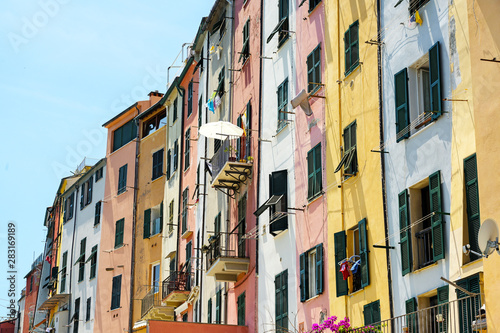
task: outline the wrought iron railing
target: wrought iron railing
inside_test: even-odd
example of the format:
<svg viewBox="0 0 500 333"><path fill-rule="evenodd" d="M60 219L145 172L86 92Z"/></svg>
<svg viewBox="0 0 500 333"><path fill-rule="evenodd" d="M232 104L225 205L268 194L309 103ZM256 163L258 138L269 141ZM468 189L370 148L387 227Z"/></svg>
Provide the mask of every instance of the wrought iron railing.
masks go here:
<svg viewBox="0 0 500 333"><path fill-rule="evenodd" d="M212 172L213 178L217 176L227 162L241 162L248 163L252 160L251 151L251 144L252 138L250 137L243 136L239 138L228 138L223 141L218 149L214 154L211 160L212 168Z"/></svg>
<svg viewBox="0 0 500 333"><path fill-rule="evenodd" d="M418 260L418 264L419 268L427 266L434 262L433 256L432 239L432 226L422 230L416 233L415 234L417 245Z"/></svg>
<svg viewBox="0 0 500 333"><path fill-rule="evenodd" d="M191 274L188 269L187 271L175 271L171 272L170 276L165 279L162 284L162 299L165 299L168 295L174 291L191 291Z"/></svg>
<svg viewBox="0 0 500 333"><path fill-rule="evenodd" d="M484 303L484 295L476 294L445 303L428 307L417 311L372 324L361 328L353 329L352 332L374 332L415 333L419 332L426 333L436 333L440 332L455 333L460 333L487 332L486 317L486 313L481 308Z"/></svg>
<svg viewBox="0 0 500 333"><path fill-rule="evenodd" d="M161 300L160 296L161 294L159 291L159 287L157 286L153 286L155 287L151 288L144 298L142 299L141 304L141 317L144 317L153 307L162 305L161 304Z"/></svg>
<svg viewBox="0 0 500 333"><path fill-rule="evenodd" d="M209 245L206 254L206 267L209 268L217 259L221 257L238 258L248 258L249 249L248 248L249 244L246 238L243 237L243 233L234 232L232 233L225 233L221 232L216 234L209 239L210 244Z"/></svg>

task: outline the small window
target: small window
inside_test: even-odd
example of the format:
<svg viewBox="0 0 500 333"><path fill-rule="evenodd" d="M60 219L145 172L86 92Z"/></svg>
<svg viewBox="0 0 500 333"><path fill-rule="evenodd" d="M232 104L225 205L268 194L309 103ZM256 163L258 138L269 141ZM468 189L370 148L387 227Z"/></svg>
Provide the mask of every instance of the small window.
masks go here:
<svg viewBox="0 0 500 333"><path fill-rule="evenodd" d="M242 48L240 53L239 62L243 61L243 65L249 57L250 55L250 47L249 43L250 39L249 37L250 33L250 20L248 19L243 28Z"/></svg>
<svg viewBox="0 0 500 333"><path fill-rule="evenodd" d="M66 281L67 267L67 263L68 251L66 251L63 253L62 260L61 272L60 287L60 293L64 293L65 291Z"/></svg>
<svg viewBox="0 0 500 333"><path fill-rule="evenodd" d="M88 278L92 279L96 277L97 261L97 250L98 246L96 245L92 247L92 250L91 255L90 255L88 260L86 261L90 260L91 265L90 270L90 277Z"/></svg>
<svg viewBox="0 0 500 333"><path fill-rule="evenodd" d="M276 332L288 332L288 271L284 269L284 271L275 276L275 312Z"/></svg>
<svg viewBox="0 0 500 333"><path fill-rule="evenodd" d="M169 233L173 232L173 227L174 227L173 223L174 213L174 200L172 200L169 205Z"/></svg>
<svg viewBox="0 0 500 333"><path fill-rule="evenodd" d="M129 122L117 129L113 132L113 151L115 151L123 146L137 137L137 128L136 124L134 120L130 120Z"/></svg>
<svg viewBox="0 0 500 333"><path fill-rule="evenodd" d="M289 37L289 0L279 0L279 13L277 26L273 30L266 40L266 43L269 43L278 32L278 48L282 46Z"/></svg>
<svg viewBox="0 0 500 333"><path fill-rule="evenodd" d="M163 224L163 201L162 203L144 211L143 237L144 239L161 233Z"/></svg>
<svg viewBox="0 0 500 333"><path fill-rule="evenodd" d="M220 149L222 142L222 141L218 139L214 139L214 154L218 152L217 151Z"/></svg>
<svg viewBox="0 0 500 333"><path fill-rule="evenodd" d="M322 194L322 170L321 143L320 143L309 151L307 155L308 175L308 200L310 201Z"/></svg>
<svg viewBox="0 0 500 333"><path fill-rule="evenodd" d="M477 165L476 154L471 155L464 160L464 182L466 201L466 221L467 225L464 229L464 235L464 244L470 244L472 250L479 253L483 252L479 249L478 236L480 225L480 214L479 197L478 186ZM471 252L468 258L472 261L478 259L480 257Z"/></svg>
<svg viewBox="0 0 500 333"><path fill-rule="evenodd" d="M75 192L72 192L70 196L67 197L65 201L64 218L64 222L71 220L73 217L74 204L75 196Z"/></svg>
<svg viewBox="0 0 500 333"><path fill-rule="evenodd" d="M182 193L182 233L183 235L188 229L187 230L188 216L188 206L187 208L188 202L188 188L185 188L183 192Z"/></svg>
<svg viewBox="0 0 500 333"><path fill-rule="evenodd" d="M84 238L81 240L80 247L80 255L76 261L75 260L75 264L78 263L79 265L78 282L79 282L83 281L84 277L85 267L85 262L86 242L86 238Z"/></svg>
<svg viewBox="0 0 500 333"><path fill-rule="evenodd" d="M241 326L245 326L245 292L244 292L238 296L237 301L237 324Z"/></svg>
<svg viewBox="0 0 500 333"><path fill-rule="evenodd" d="M95 211L94 226L96 226L100 223L101 211L102 205L102 201L98 201L95 206Z"/></svg>
<svg viewBox="0 0 500 333"><path fill-rule="evenodd" d="M286 111L287 113L288 99L288 78L287 78L279 85L277 90L278 106L278 131L286 125L288 117Z"/></svg>
<svg viewBox="0 0 500 333"><path fill-rule="evenodd" d="M166 125L167 121L166 115L166 111L165 110L161 112L160 112L144 121L143 126L143 131L142 138L143 138L155 132L162 127Z"/></svg>
<svg viewBox="0 0 500 333"><path fill-rule="evenodd" d="M117 276L113 277L112 285L111 306L111 310L115 309L120 307L121 289L122 274Z"/></svg>
<svg viewBox="0 0 500 333"><path fill-rule="evenodd" d="M309 93L313 93L318 90L321 86L321 46L319 45L307 56L307 69L308 91Z"/></svg>
<svg viewBox="0 0 500 333"><path fill-rule="evenodd" d="M190 164L190 145L191 143L190 138L191 130L192 129L188 128L185 133L185 142L184 161L184 170L186 170L189 168Z"/></svg>
<svg viewBox="0 0 500 333"><path fill-rule="evenodd" d="M161 149L154 153L153 152L152 175L152 180L154 180L162 176L163 176L163 161L164 149Z"/></svg>
<svg viewBox="0 0 500 333"><path fill-rule="evenodd" d="M90 177L90 178L81 185L80 192L80 210L83 210L87 205L91 203L92 199L93 181L93 176Z"/></svg>
<svg viewBox="0 0 500 333"><path fill-rule="evenodd" d="M153 264L151 271L151 284L153 291L155 294L159 292L160 274L160 265L158 264L154 265Z"/></svg>
<svg viewBox="0 0 500 333"><path fill-rule="evenodd" d="M90 296L87 300L86 307L86 317L85 321L87 322L90 321L91 309L91 299Z"/></svg>
<svg viewBox="0 0 500 333"><path fill-rule="evenodd" d="M182 317L182 321L184 322L188 322L188 314L187 312L183 314Z"/></svg>
<svg viewBox="0 0 500 333"><path fill-rule="evenodd" d="M223 40L222 39L226 31L226 12L224 12L222 17L221 20L222 20L220 25L219 34L219 40Z"/></svg>
<svg viewBox="0 0 500 333"><path fill-rule="evenodd" d="M117 194L120 194L126 191L127 181L127 170L128 164L125 164L125 165L119 168L118 186L118 190Z"/></svg>
<svg viewBox="0 0 500 333"><path fill-rule="evenodd" d="M188 85L188 100L187 113L187 117L188 117L192 114L193 108L193 81L190 81Z"/></svg>
<svg viewBox="0 0 500 333"><path fill-rule="evenodd" d="M207 323L211 324L212 322L212 300L213 299L209 298L207 306Z"/></svg>
<svg viewBox="0 0 500 333"><path fill-rule="evenodd" d="M350 25L349 29L344 33L345 55L345 76L349 75L359 64L359 37L358 33L359 27L359 22L357 21Z"/></svg>
<svg viewBox="0 0 500 333"><path fill-rule="evenodd" d="M219 96L220 97L222 97L224 95L225 91L225 66L224 68L223 66L218 75L218 86L216 92Z"/></svg>
<svg viewBox="0 0 500 333"><path fill-rule="evenodd" d="M357 149L356 126L356 121L354 121L345 128L343 133L344 145L344 153L340 162L334 172L339 172L343 166L344 170L344 176L346 177L355 176L357 172L357 166L358 168L357 159Z"/></svg>
<svg viewBox="0 0 500 333"><path fill-rule="evenodd" d="M238 223L238 251L237 255L241 258L246 257L246 240L244 237L246 230L246 224L247 202L247 197L245 193L238 202L238 208L237 206L238 215L237 219Z"/></svg>
<svg viewBox="0 0 500 333"><path fill-rule="evenodd" d="M222 307L222 294L221 290L218 290L216 293L216 305L215 309L216 313L215 323L217 324L221 324L222 320L221 321Z"/></svg>
<svg viewBox="0 0 500 333"><path fill-rule="evenodd" d="M173 116L172 123L173 123L177 120L178 116L178 98L175 98L175 99L173 103Z"/></svg>
<svg viewBox="0 0 500 333"><path fill-rule="evenodd" d="M80 304L80 298L76 298L78 299L75 299L74 309L73 320L73 333L78 333L79 326L79 322Z"/></svg>
<svg viewBox="0 0 500 333"><path fill-rule="evenodd" d="M322 1L320 0L309 0L309 12L310 12L315 9L317 5Z"/></svg>
<svg viewBox="0 0 500 333"><path fill-rule="evenodd" d="M179 158L178 160L179 148L178 139L176 139L174 145L173 162L173 172L175 172L178 168L178 164Z"/></svg>
<svg viewBox="0 0 500 333"><path fill-rule="evenodd" d="M172 155L172 151L170 148L167 153L167 168L166 173L167 179L170 179L171 173L171 167Z"/></svg>
<svg viewBox="0 0 500 333"><path fill-rule="evenodd" d="M124 231L124 219L121 219L117 221L115 225L115 249L123 245Z"/></svg>
<svg viewBox="0 0 500 333"><path fill-rule="evenodd" d="M288 177L287 170L283 170L279 171L273 172L269 175L269 188L270 198L255 211L254 215L258 217L266 210L269 208L270 212L269 230L272 235L275 236L288 229L288 202L287 198L288 194Z"/></svg>
<svg viewBox="0 0 500 333"><path fill-rule="evenodd" d="M378 300L376 301L365 305L363 310L364 318L364 326L369 325L377 323L381 321L380 306L380 301ZM410 331L413 332L415 331Z"/></svg>
<svg viewBox="0 0 500 333"><path fill-rule="evenodd" d="M99 168L96 172L96 182L102 178L103 176L103 167Z"/></svg>
<svg viewBox="0 0 500 333"><path fill-rule="evenodd" d="M299 255L300 273L300 289L301 303L319 294L323 293L323 253L323 244L319 244L308 251Z"/></svg>

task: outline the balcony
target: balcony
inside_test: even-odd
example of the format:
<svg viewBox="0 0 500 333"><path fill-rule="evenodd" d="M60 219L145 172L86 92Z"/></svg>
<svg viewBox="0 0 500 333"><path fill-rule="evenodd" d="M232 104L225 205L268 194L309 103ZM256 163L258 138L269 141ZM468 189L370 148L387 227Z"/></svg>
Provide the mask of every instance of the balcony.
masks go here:
<svg viewBox="0 0 500 333"><path fill-rule="evenodd" d="M449 302L428 307L411 313L386 320L361 328L354 329L353 332L372 332L367 328L370 326L374 328L373 332L401 332L414 333L421 332L436 333L440 332L455 333L468 333L479 332L483 333L488 332L486 321L486 312L481 308L484 303L484 295L478 294L474 294Z"/></svg>
<svg viewBox="0 0 500 333"><path fill-rule="evenodd" d="M141 320L155 320L174 321L174 307L170 306L163 305L161 298L162 293L161 292L159 286L152 288L141 301Z"/></svg>
<svg viewBox="0 0 500 333"><path fill-rule="evenodd" d="M416 240L417 246L417 253L418 267L419 269L425 267L434 263L433 255L432 240L432 227L429 227L415 233Z"/></svg>
<svg viewBox="0 0 500 333"><path fill-rule="evenodd" d="M250 261L248 255L249 251L248 247L249 243L241 234L235 233L219 233L209 238L210 244L206 250L206 258L207 276L214 276L216 281L225 282L236 282L240 274L246 274L248 271Z"/></svg>
<svg viewBox="0 0 500 333"><path fill-rule="evenodd" d="M236 139L227 139L223 141L211 160L212 170L212 186L217 189L231 196L238 192L242 185L246 183L247 179L251 176L253 165L253 157L249 155L251 147L251 137L243 137Z"/></svg>
<svg viewBox="0 0 500 333"><path fill-rule="evenodd" d="M162 284L162 298L167 306L171 306L175 308L182 304L188 299L191 289L191 276L190 272L182 271L173 271L171 275L164 280Z"/></svg>

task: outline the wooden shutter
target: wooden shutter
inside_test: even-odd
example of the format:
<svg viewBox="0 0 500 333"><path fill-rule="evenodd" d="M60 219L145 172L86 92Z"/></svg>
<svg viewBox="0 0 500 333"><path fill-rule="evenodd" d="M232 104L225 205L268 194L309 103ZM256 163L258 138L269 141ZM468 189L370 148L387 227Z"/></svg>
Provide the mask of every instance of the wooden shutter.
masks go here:
<svg viewBox="0 0 500 333"><path fill-rule="evenodd" d="M167 179L171 178L170 177L171 171L171 149L169 149L167 153L167 169L166 171L167 175Z"/></svg>
<svg viewBox="0 0 500 333"><path fill-rule="evenodd" d="M410 272L412 264L411 241L411 228L409 228L410 222L410 218L408 202L408 190L406 189L398 194L399 208L400 232L401 261L402 273L403 276Z"/></svg>
<svg viewBox="0 0 500 333"><path fill-rule="evenodd" d="M348 29L344 34L344 38L345 58L345 73L348 73L351 67L351 62L350 35L350 30Z"/></svg>
<svg viewBox="0 0 500 333"><path fill-rule="evenodd" d="M361 263L360 267L361 273L361 284L362 288L363 288L369 285L369 271L368 250L368 246L366 224L366 219L362 219L358 224L359 234L359 241L360 257Z"/></svg>
<svg viewBox="0 0 500 333"><path fill-rule="evenodd" d="M429 67L430 89L430 98L431 110L429 111L434 111L432 115L433 120L437 119L441 115L442 107L441 89L440 68L440 45L437 41L429 50Z"/></svg>
<svg viewBox="0 0 500 333"><path fill-rule="evenodd" d="M405 302L406 314L407 315L406 319L407 327L409 328L409 332L418 332L418 318L417 313L413 313L418 310L417 301L415 297L413 297Z"/></svg>
<svg viewBox="0 0 500 333"><path fill-rule="evenodd" d="M300 299L302 303L308 299L308 295L307 274L307 252L303 252L305 253L300 254L299 258L300 272Z"/></svg>
<svg viewBox="0 0 500 333"><path fill-rule="evenodd" d="M322 243L316 246L316 266L315 264L316 270L316 293L318 294L322 294L323 292L324 267L323 254L323 245Z"/></svg>
<svg viewBox="0 0 500 333"><path fill-rule="evenodd" d="M445 246L444 241L445 233L443 220L442 209L442 203L441 184L440 171L438 171L429 176L429 185L430 207L431 212L439 212L431 217L432 227L433 256L434 261L445 258Z"/></svg>
<svg viewBox="0 0 500 333"><path fill-rule="evenodd" d="M403 132L400 136L399 133L405 129L409 124L408 84L408 79L407 68L405 68L399 72L395 76L395 99L396 121L396 130L397 142L409 137L410 132L406 131L403 135Z"/></svg>
<svg viewBox="0 0 500 333"><path fill-rule="evenodd" d="M219 324L221 323L221 290L220 290L216 292L216 323Z"/></svg>
<svg viewBox="0 0 500 333"><path fill-rule="evenodd" d="M163 215L164 217L163 211L164 209L163 200L160 205L160 211L159 215L160 219L160 233L162 233L163 229L163 220L164 222Z"/></svg>
<svg viewBox="0 0 500 333"><path fill-rule="evenodd" d="M120 307L121 286L121 275L113 277L112 291L111 308L112 310Z"/></svg>
<svg viewBox="0 0 500 333"><path fill-rule="evenodd" d="M334 265L336 280L336 293L337 297L349 294L348 293L348 286L347 281L343 279L342 273L340 271L340 267L337 262L339 262L347 257L346 250L346 235L345 231L341 231L334 234L334 242L335 258Z"/></svg>
<svg viewBox="0 0 500 333"><path fill-rule="evenodd" d="M448 323L447 325L448 317L448 312L449 290L449 286L447 285L437 289L437 300L439 307L438 305L437 312L438 314L442 315L443 319L443 321L439 322L438 325L438 332L447 332Z"/></svg>
<svg viewBox="0 0 500 333"><path fill-rule="evenodd" d="M91 176L88 181L87 193L87 197L86 204L90 204L92 202L92 198L93 182L93 176Z"/></svg>
<svg viewBox="0 0 500 333"><path fill-rule="evenodd" d="M144 216L143 233L143 237L144 239L150 237L151 223L151 209L148 209L144 211Z"/></svg>
<svg viewBox="0 0 500 333"><path fill-rule="evenodd" d="M238 325L244 326L245 324L245 292L242 293L242 294L238 296L237 304L238 320Z"/></svg>
<svg viewBox="0 0 500 333"><path fill-rule="evenodd" d="M372 322L372 308L371 304L367 304L363 307L364 325L366 326L371 324Z"/></svg>
<svg viewBox="0 0 500 333"><path fill-rule="evenodd" d="M313 52L309 54L307 58L307 74L308 86L308 90L306 91L310 92L314 90L315 86L313 83L314 81L314 52Z"/></svg>
<svg viewBox="0 0 500 333"><path fill-rule="evenodd" d="M208 310L207 317L207 323L212 323L212 301L211 297L208 301L207 312Z"/></svg>
<svg viewBox="0 0 500 333"><path fill-rule="evenodd" d="M480 211L478 187L477 167L476 154L464 159L464 180L466 192L466 203L468 228L469 242L472 251L481 252L477 238L480 226ZM477 260L479 257L470 252L471 260Z"/></svg>
<svg viewBox="0 0 500 333"><path fill-rule="evenodd" d="M308 198L312 198L314 195L315 176L314 157L314 149L313 149L308 152L307 156L308 174Z"/></svg>
<svg viewBox="0 0 500 333"><path fill-rule="evenodd" d="M381 321L380 308L380 302L378 299L377 301L367 304L363 307L364 323L365 326L380 322Z"/></svg>
<svg viewBox="0 0 500 333"><path fill-rule="evenodd" d="M380 305L380 301L378 300L376 301L371 303L372 305L372 323L377 323L381 321Z"/></svg>
<svg viewBox="0 0 500 333"><path fill-rule="evenodd" d="M287 195L288 187L287 178L288 174L287 170L283 170L271 173L270 178L270 195L283 195L280 202L277 206L278 206L279 211L287 211L283 207L287 208ZM273 235L277 235L281 231L288 229L288 216L286 215L270 224L270 231ZM278 210L273 207L270 209L271 215Z"/></svg>

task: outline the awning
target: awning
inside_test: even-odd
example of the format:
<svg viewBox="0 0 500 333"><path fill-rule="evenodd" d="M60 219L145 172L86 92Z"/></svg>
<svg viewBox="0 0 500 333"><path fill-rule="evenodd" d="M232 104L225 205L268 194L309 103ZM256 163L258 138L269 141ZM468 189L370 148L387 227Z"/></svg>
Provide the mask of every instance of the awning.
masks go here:
<svg viewBox="0 0 500 333"><path fill-rule="evenodd" d="M93 249L92 251L88 258L85 262L86 263L87 263L94 258L97 254L97 247L94 251Z"/></svg>
<svg viewBox="0 0 500 333"><path fill-rule="evenodd" d="M283 196L284 195L273 195L263 204L254 212L254 214L257 218L258 217L266 210L267 210L270 206L275 205L280 201Z"/></svg>
<svg viewBox="0 0 500 333"><path fill-rule="evenodd" d="M50 310L60 303L67 303L69 299L70 295L71 294L56 294L50 298L45 301L39 308L39 310Z"/></svg>
<svg viewBox="0 0 500 333"><path fill-rule="evenodd" d="M81 254L75 262L74 266L81 262L82 261L83 263L85 256L84 252L83 254Z"/></svg>

